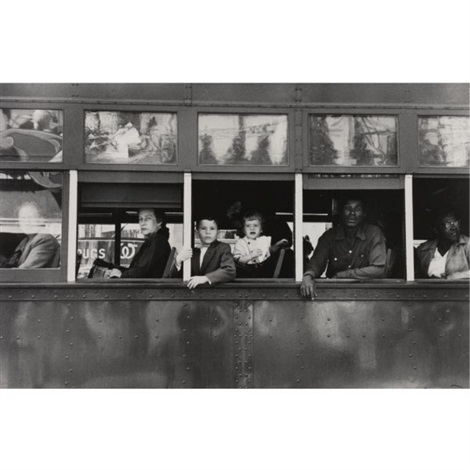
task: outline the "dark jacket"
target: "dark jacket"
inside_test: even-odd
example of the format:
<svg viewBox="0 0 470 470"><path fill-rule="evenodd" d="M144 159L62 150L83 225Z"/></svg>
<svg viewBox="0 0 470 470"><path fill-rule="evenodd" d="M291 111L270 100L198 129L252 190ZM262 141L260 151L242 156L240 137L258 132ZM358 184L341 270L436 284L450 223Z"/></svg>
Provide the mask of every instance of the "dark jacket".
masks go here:
<svg viewBox="0 0 470 470"><path fill-rule="evenodd" d="M157 232L150 235L141 246L139 250L132 260L128 269L122 269L122 274L121 278L161 278L163 274L171 249L168 242L169 234L169 230L165 227L159 229Z"/></svg>
<svg viewBox="0 0 470 470"><path fill-rule="evenodd" d="M13 255L7 263L5 267L17 267L21 269L48 268L56 268L59 266L60 246L55 237L47 233L41 233L25 237L17 246Z"/></svg>
<svg viewBox="0 0 470 470"><path fill-rule="evenodd" d="M210 281L211 285L215 285L233 280L236 274L236 269L232 253L229 245L216 240L208 248L203 259L202 266L200 266L200 249L196 247L193 251L193 255L191 259L191 276L207 276ZM182 277L182 268L178 271L175 265L173 266L168 277Z"/></svg>

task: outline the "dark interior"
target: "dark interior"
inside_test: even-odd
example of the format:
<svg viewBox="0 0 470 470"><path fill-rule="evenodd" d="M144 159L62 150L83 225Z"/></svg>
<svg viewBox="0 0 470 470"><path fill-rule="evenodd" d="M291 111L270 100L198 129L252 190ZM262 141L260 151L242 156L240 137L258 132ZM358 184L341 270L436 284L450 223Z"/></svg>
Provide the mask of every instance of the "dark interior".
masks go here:
<svg viewBox="0 0 470 470"><path fill-rule="evenodd" d="M195 180L192 188L193 198L193 215L195 219L204 214L211 214L219 220L220 229L236 228L227 216L227 211L234 202L241 201L243 211L256 210L262 213L274 213L287 222L293 222L294 202L294 185L293 181L225 181L209 180L205 181Z"/></svg>
<svg viewBox="0 0 470 470"><path fill-rule="evenodd" d="M461 230L463 234L469 235L469 180L466 178L423 178L415 177L413 182L414 218L414 238L420 240L427 240L435 237L432 226L433 217L436 212L445 209L449 209L454 211L461 221Z"/></svg>

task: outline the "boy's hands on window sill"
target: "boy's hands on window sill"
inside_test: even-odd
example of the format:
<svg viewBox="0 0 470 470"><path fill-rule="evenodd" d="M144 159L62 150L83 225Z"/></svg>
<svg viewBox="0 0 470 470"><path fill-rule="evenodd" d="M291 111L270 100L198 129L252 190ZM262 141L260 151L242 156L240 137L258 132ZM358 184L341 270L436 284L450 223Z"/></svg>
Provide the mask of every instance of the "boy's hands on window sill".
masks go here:
<svg viewBox="0 0 470 470"><path fill-rule="evenodd" d="M206 276L194 276L189 279L187 286L189 289L193 289L199 285L206 284L204 283L209 283L210 285L210 279Z"/></svg>

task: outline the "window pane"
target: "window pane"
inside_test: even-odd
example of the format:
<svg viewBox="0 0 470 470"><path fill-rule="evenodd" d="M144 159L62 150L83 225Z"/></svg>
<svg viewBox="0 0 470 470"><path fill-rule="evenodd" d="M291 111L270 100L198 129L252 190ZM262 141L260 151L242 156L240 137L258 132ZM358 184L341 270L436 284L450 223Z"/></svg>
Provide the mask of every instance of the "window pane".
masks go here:
<svg viewBox="0 0 470 470"><path fill-rule="evenodd" d="M142 234L138 223L121 223L120 259L115 259L115 225L111 224L96 224L79 224L78 239L78 248L77 252L80 257L80 264L77 279L87 278L91 268L95 259L98 259L120 265L124 268L127 268L145 240ZM171 247L176 247L179 251L182 246L183 227L181 223L166 223L170 232L169 241Z"/></svg>
<svg viewBox="0 0 470 470"><path fill-rule="evenodd" d="M270 115L214 114L200 114L199 119L199 164L222 165L288 165L287 132L288 124L287 115Z"/></svg>
<svg viewBox="0 0 470 470"><path fill-rule="evenodd" d="M455 167L468 167L470 158L470 118L466 117L451 117L447 116L431 117L426 116L418 118L419 132L419 152L420 164L424 166Z"/></svg>
<svg viewBox="0 0 470 470"><path fill-rule="evenodd" d="M63 112L58 110L28 109L8 109L2 108L0 112L0 161L62 162L62 142Z"/></svg>
<svg viewBox="0 0 470 470"><path fill-rule="evenodd" d="M77 252L80 261L79 270L77 275L77 279L86 278L96 258L109 261L114 259L114 225L108 224L80 224L78 227L78 247Z"/></svg>
<svg viewBox="0 0 470 470"><path fill-rule="evenodd" d="M12 171L0 173L0 268L34 269L39 268L58 268L60 264L60 252L62 217L62 175L57 173L50 173Z"/></svg>
<svg viewBox="0 0 470 470"><path fill-rule="evenodd" d="M310 165L367 166L397 166L397 118L388 116L317 115L316 115L310 117Z"/></svg>
<svg viewBox="0 0 470 470"><path fill-rule="evenodd" d="M87 111L85 118L85 134L86 138L85 147L86 163L131 164L177 164L177 113L147 113L125 112L97 112Z"/></svg>

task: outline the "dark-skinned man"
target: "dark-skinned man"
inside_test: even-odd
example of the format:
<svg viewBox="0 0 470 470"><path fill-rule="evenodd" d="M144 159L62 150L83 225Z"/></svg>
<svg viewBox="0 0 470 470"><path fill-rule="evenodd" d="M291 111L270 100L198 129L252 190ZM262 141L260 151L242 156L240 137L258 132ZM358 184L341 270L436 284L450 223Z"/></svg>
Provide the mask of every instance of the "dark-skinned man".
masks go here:
<svg viewBox="0 0 470 470"><path fill-rule="evenodd" d="M437 213L434 222L434 231L436 235L435 239L427 241L419 246L416 251L416 278L437 278L453 280L470 278L470 242L469 238L461 233L460 228L460 221L453 211L445 210Z"/></svg>
<svg viewBox="0 0 470 470"><path fill-rule="evenodd" d="M315 279L319 278L326 270L326 278L349 279L360 279L365 280L385 277L386 253L385 237L379 227L365 223L366 215L363 202L359 199L350 198L345 200L340 212L341 220L339 225L325 232L320 238L317 246L305 272L300 289L302 296L313 300L315 293Z"/></svg>

